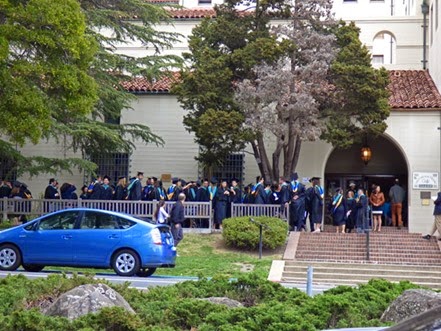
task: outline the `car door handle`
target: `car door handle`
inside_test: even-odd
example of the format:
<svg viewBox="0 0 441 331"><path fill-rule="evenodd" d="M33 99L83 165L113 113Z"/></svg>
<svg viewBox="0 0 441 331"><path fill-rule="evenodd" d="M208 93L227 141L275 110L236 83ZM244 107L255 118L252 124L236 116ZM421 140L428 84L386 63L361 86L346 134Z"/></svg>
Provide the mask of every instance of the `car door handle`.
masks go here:
<svg viewBox="0 0 441 331"><path fill-rule="evenodd" d="M111 234L111 236L110 234L108 238L111 239L116 239L120 237L116 234Z"/></svg>
<svg viewBox="0 0 441 331"><path fill-rule="evenodd" d="M72 235L63 235L62 238L66 240L71 239L72 239Z"/></svg>

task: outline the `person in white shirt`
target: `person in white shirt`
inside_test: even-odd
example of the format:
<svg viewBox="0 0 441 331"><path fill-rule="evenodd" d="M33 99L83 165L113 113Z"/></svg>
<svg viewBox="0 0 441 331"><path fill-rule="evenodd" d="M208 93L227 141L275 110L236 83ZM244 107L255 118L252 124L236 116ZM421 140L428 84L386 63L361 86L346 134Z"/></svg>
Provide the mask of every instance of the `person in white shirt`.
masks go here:
<svg viewBox="0 0 441 331"><path fill-rule="evenodd" d="M165 202L164 200L160 200L158 203L158 204L153 216L155 221L159 224L163 224L167 223L167 218L168 220L169 215L165 209Z"/></svg>

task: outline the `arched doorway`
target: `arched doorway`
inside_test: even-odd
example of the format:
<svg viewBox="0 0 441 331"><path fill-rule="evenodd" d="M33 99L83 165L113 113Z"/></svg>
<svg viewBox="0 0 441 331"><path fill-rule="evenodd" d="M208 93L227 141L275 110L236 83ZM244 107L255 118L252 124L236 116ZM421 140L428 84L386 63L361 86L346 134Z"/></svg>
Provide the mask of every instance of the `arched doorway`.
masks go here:
<svg viewBox="0 0 441 331"><path fill-rule="evenodd" d="M406 158L401 149L392 139L385 135L381 135L376 138L370 139L367 142L372 151L372 157L367 166L362 162L360 152L362 145L354 145L347 149L334 149L329 156L325 168L325 184L327 195L330 196L335 193L335 188L340 187L347 189L350 181L354 181L357 185L366 189L370 194L370 189L373 184L379 185L384 193L387 202L389 198L388 193L390 188L394 183L395 178L400 179L400 184L408 193L408 166ZM409 201L405 201L403 205L403 222L406 227L408 224L408 209ZM388 223L386 218L383 224Z"/></svg>

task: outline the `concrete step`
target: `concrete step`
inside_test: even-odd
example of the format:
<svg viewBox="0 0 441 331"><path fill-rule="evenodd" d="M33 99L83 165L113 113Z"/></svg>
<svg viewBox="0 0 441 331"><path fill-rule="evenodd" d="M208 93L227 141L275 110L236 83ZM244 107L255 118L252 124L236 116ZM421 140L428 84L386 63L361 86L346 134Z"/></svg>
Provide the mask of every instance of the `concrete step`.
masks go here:
<svg viewBox="0 0 441 331"><path fill-rule="evenodd" d="M301 261L297 260L295 261L285 261L285 268L298 267L306 268L311 265L315 268L326 269L344 269L342 270L351 269L386 270L398 271L403 270L403 266L400 264L380 264L367 262L365 263L345 263L339 264L328 262L321 262ZM426 266L422 268L418 265L406 265L405 270L411 272L415 271L426 272L439 272L441 276L441 266Z"/></svg>
<svg viewBox="0 0 441 331"><path fill-rule="evenodd" d="M324 285L347 285L352 286L360 284L364 284L368 282L366 280L358 279L347 280L334 278L330 278L326 279L318 280L313 280L313 284ZM306 283L306 277L301 278L293 277L282 277L281 282L290 283ZM426 287L436 289L441 289L441 283L435 283L430 281L428 282L415 282L415 284ZM391 281L396 283L400 281L398 281Z"/></svg>
<svg viewBox="0 0 441 331"><path fill-rule="evenodd" d="M326 272L315 270L313 272L313 278L318 281L321 280L325 280L331 278L349 280L361 280L368 281L373 278L381 278L386 279L392 281L401 281L408 280L408 281L421 283L422 282L429 282L436 283L441 285L441 275L430 274L428 275L407 275L403 273L397 274L388 274L368 273L363 274L348 272L344 273ZM301 277L303 276L306 280L306 272L302 271L286 271L283 273L283 277Z"/></svg>

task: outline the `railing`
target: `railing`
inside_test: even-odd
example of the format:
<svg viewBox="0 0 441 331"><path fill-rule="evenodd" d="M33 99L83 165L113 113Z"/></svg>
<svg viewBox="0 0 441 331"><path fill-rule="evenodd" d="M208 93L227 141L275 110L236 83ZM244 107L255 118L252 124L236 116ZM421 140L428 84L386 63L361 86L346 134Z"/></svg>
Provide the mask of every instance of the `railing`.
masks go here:
<svg viewBox="0 0 441 331"><path fill-rule="evenodd" d="M282 207L281 205L251 204L241 204L231 203L231 213L232 217L251 216L264 216L280 218L284 220L289 221L289 208Z"/></svg>
<svg viewBox="0 0 441 331"><path fill-rule="evenodd" d="M0 213L4 220L16 215L21 215L37 217L54 211L81 207L86 208L94 208L124 213L141 218L152 218L159 201L94 200L61 200L39 199L23 199L5 198L0 200ZM198 232L212 232L212 226L213 212L211 202L186 202L184 204L184 214L187 220L186 227L190 228ZM248 216L265 216L281 218L285 220L289 220L289 208L284 208L279 205L269 205L239 204L231 203L231 213L232 217ZM165 205L166 210L170 213L172 206L176 203L167 201Z"/></svg>
<svg viewBox="0 0 441 331"><path fill-rule="evenodd" d="M107 200L61 200L39 199L11 199L5 198L0 200L0 211L3 219L8 219L8 216L22 215L38 217L54 211L81 207L86 208L94 208L124 213L141 218L152 218L159 201L129 201ZM211 232L212 228L212 213L211 202L184 202L184 214L188 221L186 225L195 231L204 232ZM169 213L175 202L166 202L165 208Z"/></svg>

